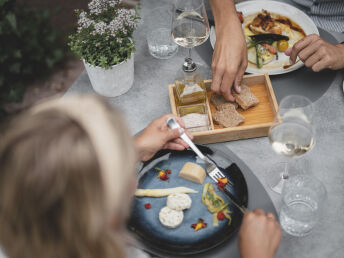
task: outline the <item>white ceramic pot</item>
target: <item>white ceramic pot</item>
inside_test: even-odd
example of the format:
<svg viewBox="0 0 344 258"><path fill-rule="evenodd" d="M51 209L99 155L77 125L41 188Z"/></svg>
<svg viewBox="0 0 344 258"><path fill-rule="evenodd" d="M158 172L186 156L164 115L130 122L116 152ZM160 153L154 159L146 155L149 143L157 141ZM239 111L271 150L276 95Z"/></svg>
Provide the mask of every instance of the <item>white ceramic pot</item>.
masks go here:
<svg viewBox="0 0 344 258"><path fill-rule="evenodd" d="M83 60L88 75L93 88L97 93L103 96L110 97L115 97L123 94L127 92L132 86L134 79L134 55L132 52L130 59L124 61L119 64L113 66L109 69L105 69L97 66L93 66L87 63Z"/></svg>

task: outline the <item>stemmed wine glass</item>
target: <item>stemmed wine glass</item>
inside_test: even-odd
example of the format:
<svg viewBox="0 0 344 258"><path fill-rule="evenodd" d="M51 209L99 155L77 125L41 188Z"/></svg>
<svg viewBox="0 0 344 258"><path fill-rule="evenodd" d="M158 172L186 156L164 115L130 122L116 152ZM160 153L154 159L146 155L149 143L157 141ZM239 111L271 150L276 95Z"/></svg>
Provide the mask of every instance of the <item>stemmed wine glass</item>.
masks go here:
<svg viewBox="0 0 344 258"><path fill-rule="evenodd" d="M289 95L281 100L278 113L276 116L276 122L269 130L269 139L274 151L287 157L298 157L308 152L314 145L314 133L311 121L313 114L313 109L311 101L305 97L297 95ZM290 171L288 169L288 162L275 164L271 169L267 178L267 182L272 190L280 194L282 191L283 185L290 175Z"/></svg>
<svg viewBox="0 0 344 258"><path fill-rule="evenodd" d="M172 22L171 35L175 42L179 45L183 47L188 48L189 54L185 61L183 65L183 70L187 72L194 72L197 68L191 57L191 52L192 48L202 44L208 39L209 35L209 25L207 16L203 0L176 0L173 10L172 18Z"/></svg>

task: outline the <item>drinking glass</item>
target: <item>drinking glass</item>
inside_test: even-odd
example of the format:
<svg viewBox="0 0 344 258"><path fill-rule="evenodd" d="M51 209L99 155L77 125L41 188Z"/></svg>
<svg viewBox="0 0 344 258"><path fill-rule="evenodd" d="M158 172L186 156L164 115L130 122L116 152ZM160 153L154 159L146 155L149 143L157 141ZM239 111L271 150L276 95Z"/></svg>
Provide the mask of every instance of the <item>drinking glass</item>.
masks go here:
<svg viewBox="0 0 344 258"><path fill-rule="evenodd" d="M313 176L307 175L296 175L286 181L282 193L282 203L280 215L280 219L281 227L289 234L295 236L305 236L311 232L317 223L321 215L324 205L326 197L326 190L322 182Z"/></svg>
<svg viewBox="0 0 344 258"><path fill-rule="evenodd" d="M208 39L209 35L209 25L207 16L203 0L176 0L173 10L172 17L172 22L171 35L175 42L179 45L183 47L188 48L189 54L185 61L183 65L183 70L187 72L192 72L196 70L196 65L193 61L191 57L191 52L192 48L202 44Z"/></svg>
<svg viewBox="0 0 344 258"><path fill-rule="evenodd" d="M154 57L160 59L166 59L170 58L175 55L178 51L178 46L171 37L171 27L172 13L173 5L165 5L160 7L155 8L146 15L144 17L144 21L149 30L146 37L148 46L149 53Z"/></svg>
<svg viewBox="0 0 344 258"><path fill-rule="evenodd" d="M313 110L311 101L305 97L297 95L289 95L281 100L278 113L276 116L276 122L269 130L269 134L268 134L270 142L274 151L286 157L295 157L303 155L313 148L314 144L314 133L311 122L313 114ZM267 178L267 182L271 189L277 193L281 193L285 181L289 179L290 173L287 162L283 162L274 165L270 170Z"/></svg>

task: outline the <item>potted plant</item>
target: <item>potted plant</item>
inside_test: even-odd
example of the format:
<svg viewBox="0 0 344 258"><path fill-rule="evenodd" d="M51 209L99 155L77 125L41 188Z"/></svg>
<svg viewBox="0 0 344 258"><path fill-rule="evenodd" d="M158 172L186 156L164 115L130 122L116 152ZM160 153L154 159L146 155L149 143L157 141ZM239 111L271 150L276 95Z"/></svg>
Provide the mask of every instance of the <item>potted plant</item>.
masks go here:
<svg viewBox="0 0 344 258"><path fill-rule="evenodd" d="M130 89L133 83L134 77L134 59L135 43L133 39L133 33L137 25L140 18L137 9L126 9L121 0L92 0L88 5L88 11L80 10L76 10L78 17L78 27L76 32L71 35L69 45L74 53L82 58L92 85L95 91L103 96L112 97L122 95Z"/></svg>

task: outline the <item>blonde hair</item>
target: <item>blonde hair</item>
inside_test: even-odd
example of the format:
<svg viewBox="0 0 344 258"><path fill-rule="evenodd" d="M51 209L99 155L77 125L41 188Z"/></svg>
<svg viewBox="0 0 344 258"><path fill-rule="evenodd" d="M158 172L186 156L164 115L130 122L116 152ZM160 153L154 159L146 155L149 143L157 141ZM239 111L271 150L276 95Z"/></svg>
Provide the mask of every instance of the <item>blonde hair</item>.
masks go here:
<svg viewBox="0 0 344 258"><path fill-rule="evenodd" d="M130 134L118 111L111 109L106 103L95 97L86 96L55 100L40 104L13 121L5 134L1 136L0 147L0 244L10 258L36 258L40 257L51 258L63 257L102 258L114 257L119 258L125 256L123 238L123 225L128 212L131 195L128 189L134 174L135 154Z"/></svg>

